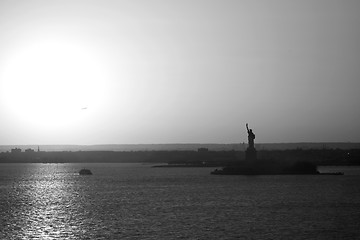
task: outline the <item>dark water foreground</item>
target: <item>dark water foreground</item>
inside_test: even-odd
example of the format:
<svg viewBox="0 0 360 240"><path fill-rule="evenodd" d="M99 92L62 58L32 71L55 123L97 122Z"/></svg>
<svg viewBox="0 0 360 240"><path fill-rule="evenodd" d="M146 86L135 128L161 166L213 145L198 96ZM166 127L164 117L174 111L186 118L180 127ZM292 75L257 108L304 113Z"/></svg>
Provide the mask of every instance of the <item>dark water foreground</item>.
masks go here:
<svg viewBox="0 0 360 240"><path fill-rule="evenodd" d="M290 175L278 176L217 176L208 174L214 169L204 168L152 168L148 165L134 164L0 164L0 239L175 239L179 238L188 239L357 239L360 235L360 168L353 167L341 168L319 168L321 172L344 171L344 176L307 175L303 176ZM83 167L91 169L93 176L81 176L76 173Z"/></svg>

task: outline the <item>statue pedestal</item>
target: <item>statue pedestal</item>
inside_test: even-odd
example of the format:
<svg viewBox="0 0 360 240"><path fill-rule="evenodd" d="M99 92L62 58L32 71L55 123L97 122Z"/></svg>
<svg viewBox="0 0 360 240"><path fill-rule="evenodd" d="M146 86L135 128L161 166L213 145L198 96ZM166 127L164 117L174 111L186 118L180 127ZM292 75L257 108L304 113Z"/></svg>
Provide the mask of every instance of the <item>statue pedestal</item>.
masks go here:
<svg viewBox="0 0 360 240"><path fill-rule="evenodd" d="M257 152L255 148L250 148L248 147L245 154L246 154L245 157L246 160L249 161L253 161L257 159Z"/></svg>

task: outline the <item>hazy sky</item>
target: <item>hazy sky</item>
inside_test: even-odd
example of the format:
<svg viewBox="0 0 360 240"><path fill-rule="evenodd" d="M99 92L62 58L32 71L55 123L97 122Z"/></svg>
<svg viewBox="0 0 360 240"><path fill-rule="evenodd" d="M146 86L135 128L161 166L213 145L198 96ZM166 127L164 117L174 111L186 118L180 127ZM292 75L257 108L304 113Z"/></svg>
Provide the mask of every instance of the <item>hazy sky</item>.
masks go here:
<svg viewBox="0 0 360 240"><path fill-rule="evenodd" d="M54 144L159 143L232 143L248 141L244 123L248 122L256 135L255 142L292 142L347 141L360 142L360 1L336 0L289 0L183 1L108 1L104 0L92 1L26 1L0 0L0 144Z"/></svg>

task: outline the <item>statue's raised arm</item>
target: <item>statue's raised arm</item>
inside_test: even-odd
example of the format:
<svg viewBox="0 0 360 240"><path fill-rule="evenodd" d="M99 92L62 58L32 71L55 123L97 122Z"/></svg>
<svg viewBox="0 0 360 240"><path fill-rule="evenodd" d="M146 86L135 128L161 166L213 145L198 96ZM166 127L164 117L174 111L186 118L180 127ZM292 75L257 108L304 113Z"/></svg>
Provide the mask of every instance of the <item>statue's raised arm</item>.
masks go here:
<svg viewBox="0 0 360 240"><path fill-rule="evenodd" d="M248 123L246 123L247 132L249 133Z"/></svg>

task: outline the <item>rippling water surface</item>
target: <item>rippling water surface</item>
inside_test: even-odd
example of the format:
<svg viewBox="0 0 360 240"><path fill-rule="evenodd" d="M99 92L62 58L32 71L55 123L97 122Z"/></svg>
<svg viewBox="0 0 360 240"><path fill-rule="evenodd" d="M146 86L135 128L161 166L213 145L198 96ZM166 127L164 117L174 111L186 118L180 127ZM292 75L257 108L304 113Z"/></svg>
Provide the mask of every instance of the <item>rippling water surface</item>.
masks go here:
<svg viewBox="0 0 360 240"><path fill-rule="evenodd" d="M344 176L211 176L211 168L152 168L148 165L134 164L0 164L0 239L184 239L356 239L360 237L360 168L346 168ZM76 172L83 167L91 168L93 176L80 176ZM336 170L323 167L322 171Z"/></svg>

